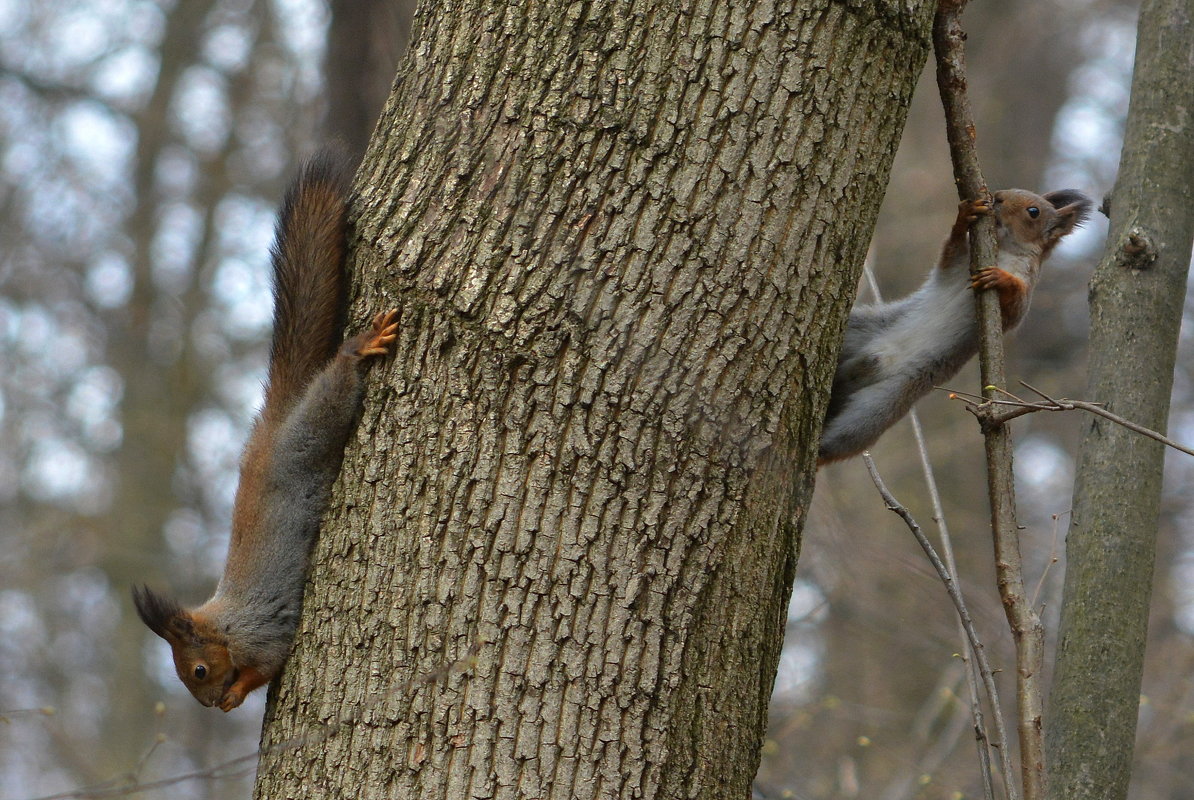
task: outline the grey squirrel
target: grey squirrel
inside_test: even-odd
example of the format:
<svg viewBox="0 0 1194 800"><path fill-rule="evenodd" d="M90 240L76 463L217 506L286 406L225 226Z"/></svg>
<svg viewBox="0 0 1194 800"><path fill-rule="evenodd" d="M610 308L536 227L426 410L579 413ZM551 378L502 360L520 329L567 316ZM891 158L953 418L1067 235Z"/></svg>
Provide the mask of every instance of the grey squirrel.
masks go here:
<svg viewBox="0 0 1194 800"><path fill-rule="evenodd" d="M1061 239L1087 220L1093 204L1083 193L1069 189L1038 195L1018 188L995 192L993 206L982 200L961 202L954 224L943 246L938 264L918 290L899 301L855 307L850 313L839 356L818 454L818 465L853 456L870 447L886 429L904 416L919 398L957 373L978 351L975 304L969 288L997 290L1004 332L1014 328L1025 315L1043 263ZM981 215L994 214L997 233L997 263L971 278L969 271L968 227Z"/></svg>
<svg viewBox="0 0 1194 800"><path fill-rule="evenodd" d="M324 151L309 161L288 190L278 220L272 256L275 309L265 400L244 450L233 513L231 537L224 573L212 598L192 610L144 586L133 588L134 605L143 622L171 645L177 675L200 703L227 711L240 705L247 694L275 678L288 657L297 625L309 555L363 400L363 374L372 357L386 355L396 335L395 310L376 315L369 330L341 342L345 311L346 217L349 187L349 167L335 150Z"/></svg>

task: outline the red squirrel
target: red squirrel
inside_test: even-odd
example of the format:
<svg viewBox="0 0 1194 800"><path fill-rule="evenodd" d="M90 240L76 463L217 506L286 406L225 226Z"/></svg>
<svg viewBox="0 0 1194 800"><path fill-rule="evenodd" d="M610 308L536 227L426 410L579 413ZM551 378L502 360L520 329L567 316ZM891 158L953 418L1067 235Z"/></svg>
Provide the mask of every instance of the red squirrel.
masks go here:
<svg viewBox="0 0 1194 800"><path fill-rule="evenodd" d="M144 586L133 589L134 606L147 627L171 644L177 675L200 703L228 711L240 705L248 694L277 676L289 655L299 616L308 558L363 399L363 375L372 357L385 356L396 336L395 310L375 316L371 329L341 342L346 301L345 257L349 170L341 155L326 150L309 161L289 189L280 212L271 253L275 298L274 326L264 403L244 450L233 512L231 538L224 572L212 599L191 610Z"/></svg>
<svg viewBox="0 0 1194 800"><path fill-rule="evenodd" d="M1043 263L1060 240L1086 220L1093 205L1090 199L1076 190L1060 190L1040 196L1024 190L1012 189L995 192L993 206L982 200L962 202L937 266L917 291L899 301L855 307L851 312L845 332L819 448L818 465L853 456L870 447L880 435L909 411L913 403L934 387L953 377L979 350L975 305L969 289L998 291L1004 332L1013 329L1025 315ZM981 215L995 215L998 250L996 264L970 277L968 227Z"/></svg>

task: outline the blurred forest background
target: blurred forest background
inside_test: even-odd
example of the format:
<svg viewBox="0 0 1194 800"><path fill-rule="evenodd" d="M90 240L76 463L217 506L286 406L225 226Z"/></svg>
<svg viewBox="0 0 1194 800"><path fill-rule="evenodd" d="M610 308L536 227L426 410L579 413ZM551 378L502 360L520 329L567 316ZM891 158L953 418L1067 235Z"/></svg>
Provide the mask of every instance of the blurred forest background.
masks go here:
<svg viewBox="0 0 1194 800"><path fill-rule="evenodd" d="M167 646L136 620L127 592L144 580L194 603L208 596L222 568L240 447L261 391L270 316L267 269L275 206L298 161L329 137L362 151L408 37L411 3L364 0L0 0L0 558L0 800L30 798L108 782L111 786L206 770L255 750L265 693L229 716L197 705L174 676ZM823 469L806 534L758 787L770 798L962 798L979 794L955 622L943 589L899 519L885 510L859 460ZM980 152L993 187L1078 188L1099 199L1113 185L1132 64L1136 6L1115 0L1009 0L974 3L965 18ZM1133 791L1140 798L1194 797L1194 548L1190 458L1170 455ZM870 255L878 282L889 299L913 289L933 263L957 207L931 68L914 102ZM993 578L978 426L960 404L939 393L919 404L965 588L993 661L1008 671L1013 661ZM1081 397L1085 387L1086 285L1107 228L1101 216L1061 246L1009 351L1009 372L1056 396ZM1082 417L1037 414L1014 423L1027 574L1054 629L1076 442ZM888 483L927 528L932 516L909 426L900 424L873 451ZM183 798L246 797L251 788L252 760L147 795ZM1184 332L1169 433L1180 441L1194 440L1190 328ZM977 372L970 366L952 386L974 390Z"/></svg>

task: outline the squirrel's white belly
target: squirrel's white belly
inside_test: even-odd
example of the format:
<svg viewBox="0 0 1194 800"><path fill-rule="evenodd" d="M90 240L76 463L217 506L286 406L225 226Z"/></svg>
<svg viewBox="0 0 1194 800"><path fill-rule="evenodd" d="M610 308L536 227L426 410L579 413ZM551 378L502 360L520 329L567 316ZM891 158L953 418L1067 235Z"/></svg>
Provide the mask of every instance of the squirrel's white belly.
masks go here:
<svg viewBox="0 0 1194 800"><path fill-rule="evenodd" d="M920 369L942 358L944 351L960 345L971 337L976 321L973 293L964 285L953 287L939 285L925 286L910 306L888 330L887 335L873 343L883 373L888 374Z"/></svg>

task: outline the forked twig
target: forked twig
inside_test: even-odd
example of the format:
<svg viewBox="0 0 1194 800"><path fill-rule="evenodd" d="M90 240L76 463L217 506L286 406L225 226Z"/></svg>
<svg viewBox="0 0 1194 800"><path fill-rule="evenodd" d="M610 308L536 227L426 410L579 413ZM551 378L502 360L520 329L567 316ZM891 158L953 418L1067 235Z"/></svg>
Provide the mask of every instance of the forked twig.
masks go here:
<svg viewBox="0 0 1194 800"><path fill-rule="evenodd" d="M1001 425L1015 418L1039 411L1065 411L1082 410L1107 420L1183 453L1194 456L1194 449L1175 441L1156 431L1122 417L1106 409L1102 403L1064 398L1056 399L1024 381L1019 381L1022 385L1041 397L1043 401L1030 401L1024 400L998 387L991 388L1011 399L986 398L959 390L947 390L952 398L963 400L982 425Z"/></svg>

